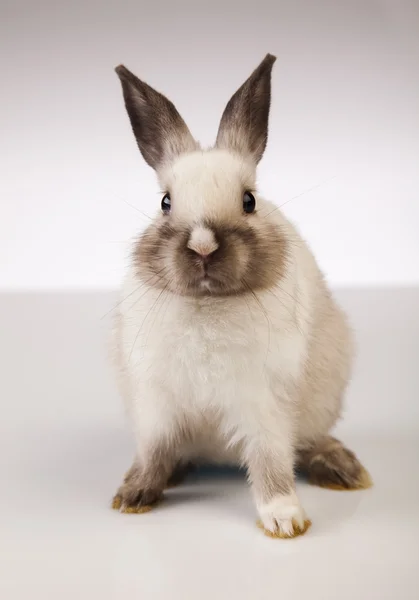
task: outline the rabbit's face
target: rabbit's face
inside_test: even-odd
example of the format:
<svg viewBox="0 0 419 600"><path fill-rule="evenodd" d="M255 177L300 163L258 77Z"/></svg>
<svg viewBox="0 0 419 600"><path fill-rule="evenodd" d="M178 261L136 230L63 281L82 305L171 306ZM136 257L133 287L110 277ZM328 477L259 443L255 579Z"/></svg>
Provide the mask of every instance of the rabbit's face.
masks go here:
<svg viewBox="0 0 419 600"><path fill-rule="evenodd" d="M286 256L286 243L275 213L268 215L275 208L259 198L255 191L255 170L252 164L227 151L216 149L204 152L198 151L184 155L159 174L162 187L166 192L163 198L161 215L142 234L135 248L135 261L137 272L143 281L147 280L155 286L183 295L201 296L206 295L231 295L272 287L283 274Z"/></svg>
<svg viewBox="0 0 419 600"><path fill-rule="evenodd" d="M184 121L171 101L122 66L116 68L121 81L125 104L137 143L145 160L157 173L162 187L166 192L162 200L162 214L142 235L135 248L135 261L138 275L150 285L188 295L232 295L272 287L283 274L287 248L280 224L279 211L259 198L255 191L256 167L262 156L267 142L271 84L271 70L276 58L269 53L228 102L222 116L214 149L201 151Z"/></svg>

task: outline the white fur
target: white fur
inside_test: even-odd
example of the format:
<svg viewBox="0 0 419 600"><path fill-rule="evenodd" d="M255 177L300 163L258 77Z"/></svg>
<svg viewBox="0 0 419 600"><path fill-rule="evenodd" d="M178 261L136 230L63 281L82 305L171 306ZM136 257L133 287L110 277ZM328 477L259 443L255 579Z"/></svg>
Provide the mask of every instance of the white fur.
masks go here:
<svg viewBox="0 0 419 600"><path fill-rule="evenodd" d="M180 427L185 425L197 432L193 444L182 448L182 457L199 458L235 463L244 462L257 448L266 448L291 474L294 448L327 432L339 414L341 391L348 377L352 347L350 335L343 315L328 292L312 254L295 229L274 205L258 197L256 219L268 218L279 224L289 242L289 255L285 275L274 289L258 293L258 302L253 296L189 298L152 288L139 280L132 266L125 280L114 337L122 391L135 430L138 454L142 455L159 440L175 438ZM233 218L241 197L236 191L243 185L254 186L254 173L249 165L225 152L198 152L179 159L160 179L165 185L169 183L173 202L173 217L198 225L204 217ZM266 527L271 530L275 521L285 533L291 528L290 518L304 519L296 495L276 498L266 505L257 500L261 516ZM202 240L203 232L198 228L196 236Z"/></svg>
<svg viewBox="0 0 419 600"><path fill-rule="evenodd" d="M294 530L293 520L302 530L307 517L294 491L290 494L277 496L268 503L259 505L258 509L264 528L273 533L279 533L285 536L293 536Z"/></svg>
<svg viewBox="0 0 419 600"><path fill-rule="evenodd" d="M169 189L172 201L172 218L184 219L188 223L197 224L204 218L222 221L228 218L241 207L243 189L252 189L255 185L255 172L252 164L224 150L213 150L209 151L199 151L181 156L167 168L158 174L161 189Z"/></svg>

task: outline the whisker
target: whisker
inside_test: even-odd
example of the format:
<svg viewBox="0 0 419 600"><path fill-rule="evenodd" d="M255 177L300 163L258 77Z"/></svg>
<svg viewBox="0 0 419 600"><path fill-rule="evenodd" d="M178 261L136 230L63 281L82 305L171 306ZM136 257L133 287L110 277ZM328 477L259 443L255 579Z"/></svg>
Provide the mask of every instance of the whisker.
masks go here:
<svg viewBox="0 0 419 600"><path fill-rule="evenodd" d="M103 315L100 319L101 320L102 320L117 308L130 297L140 289L142 288L144 284L142 282L140 285L131 292L124 298L121 300Z"/></svg>
<svg viewBox="0 0 419 600"><path fill-rule="evenodd" d="M244 293L243 297L240 291L238 291L236 295L238 296L236 297L241 297L242 296L245 302L247 306L253 322L254 330L256 336L256 331L255 322L251 308L249 302L248 302L245 294Z"/></svg>
<svg viewBox="0 0 419 600"><path fill-rule="evenodd" d="M143 347L146 348L147 346L148 339L151 333L151 331L154 326L156 322L157 317L160 313L163 307L166 302L168 297L170 297L170 291L167 291L167 288L170 284L172 280L167 283L167 284L163 291L165 291L166 292L161 303L160 304L159 308L155 311L155 314L154 319L151 325L145 341Z"/></svg>
<svg viewBox="0 0 419 600"><path fill-rule="evenodd" d="M294 196L272 210L267 214L265 215L260 215L264 218L266 218L293 200L302 196L314 190L331 181L337 177L336 175L323 181L317 184Z"/></svg>
<svg viewBox="0 0 419 600"><path fill-rule="evenodd" d="M302 196L327 183L331 181L337 177L336 175L323 181L293 197L288 200L279 206L279 209L293 200Z"/></svg>
<svg viewBox="0 0 419 600"><path fill-rule="evenodd" d="M300 334L304 334L303 333L298 323L296 315L290 309L285 302L281 301L277 294L276 295L272 289L268 289L267 292L270 293L283 309L285 309L289 316L292 322L296 327ZM288 293L289 296L295 303L298 307L303 308L300 302L290 294ZM284 289L278 286L278 290L281 292L287 293Z"/></svg>
<svg viewBox="0 0 419 600"><path fill-rule="evenodd" d="M283 288L279 285L278 286L278 290L279 288L280 292L285 294L301 309L305 310L305 308L297 298L292 294L288 291ZM308 316L309 315L306 315L306 319ZM274 293L275 297L278 297L275 295Z"/></svg>
<svg viewBox="0 0 419 600"><path fill-rule="evenodd" d="M141 284L137 287L125 297L103 315L99 320L102 320L121 305L124 302L143 287L152 281L157 276L160 282L163 278L158 276L165 270L165 267L159 271L155 273L146 280L141 282ZM132 306L134 306L142 296L140 296L134 303ZM153 288L148 288L151 289Z"/></svg>
<svg viewBox="0 0 419 600"><path fill-rule="evenodd" d="M149 291L155 289L155 287L152 283L156 276L157 278L158 283L166 281L165 280L165 278L160 276L165 270L166 272L164 274L167 278L167 267L163 267L160 271L156 272L152 277L145 282L145 286L146 285L150 284L145 292L138 297L129 308L127 311L127 315Z"/></svg>
<svg viewBox="0 0 419 600"><path fill-rule="evenodd" d="M121 200L128 206L135 210L151 221L154 219L145 213L140 209L134 205L132 204L122 197L116 194L114 194L116 198L120 199Z"/></svg>
<svg viewBox="0 0 419 600"><path fill-rule="evenodd" d="M161 290L156 299L144 318L136 335L128 358L128 362L130 361L132 354L136 344L138 338L144 324L146 320L156 305L162 295L168 286L170 282L168 282L165 287Z"/></svg>
<svg viewBox="0 0 419 600"><path fill-rule="evenodd" d="M267 312L265 308L260 300L256 294L252 289L245 279L242 279L243 284L244 284L254 298L257 303L261 309L264 315L268 325L268 342L267 353L265 358L265 362L264 369L266 366L266 364L270 349L271 339L271 323Z"/></svg>

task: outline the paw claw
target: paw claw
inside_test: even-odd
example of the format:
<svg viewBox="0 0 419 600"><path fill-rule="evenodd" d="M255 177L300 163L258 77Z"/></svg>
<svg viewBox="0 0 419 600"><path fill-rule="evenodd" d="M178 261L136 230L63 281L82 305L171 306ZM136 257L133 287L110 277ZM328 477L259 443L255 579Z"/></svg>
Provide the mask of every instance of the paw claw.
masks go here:
<svg viewBox="0 0 419 600"><path fill-rule="evenodd" d="M111 507L116 510L120 510L120 509L122 505L122 500L121 496L117 495L113 498L113 499Z"/></svg>
<svg viewBox="0 0 419 600"><path fill-rule="evenodd" d="M278 527L273 531L266 529L261 521L257 521L257 526L262 529L266 536L273 538L286 539L291 539L303 535L310 527L312 523L309 519L304 520L303 524L301 526L294 518L290 522L285 525L285 523Z"/></svg>
<svg viewBox="0 0 419 600"><path fill-rule="evenodd" d="M360 490L367 489L373 486L373 482L371 476L354 453L343 445L339 440L330 437L325 439L321 445L310 452L302 455L302 463L303 468L308 474L309 483L328 489L339 490Z"/></svg>
<svg viewBox="0 0 419 600"><path fill-rule="evenodd" d="M309 483L313 485L327 489L338 491L354 491L365 490L374 486L373 481L370 474L365 468L361 466L360 472L357 478L355 478L350 482L345 484L345 485L337 483L333 481L326 480L322 480L313 475L309 476Z"/></svg>
<svg viewBox="0 0 419 600"><path fill-rule="evenodd" d="M258 526L270 537L285 539L293 538L302 535L307 531L311 524L310 520L306 516L305 512L300 504L295 491L293 491L288 494L278 495L271 499L269 503L261 504L259 506L260 521L258 521Z"/></svg>
<svg viewBox="0 0 419 600"><path fill-rule="evenodd" d="M125 514L142 514L150 511L159 503L160 499L156 499L155 501L148 504L141 504L141 501L134 504L129 504L123 500L121 495L118 494L114 496L111 506L113 510L117 510Z"/></svg>
<svg viewBox="0 0 419 600"><path fill-rule="evenodd" d="M152 505L146 505L140 506L142 505L138 506L124 506L121 508L121 512L127 514L142 514L151 511L153 507Z"/></svg>

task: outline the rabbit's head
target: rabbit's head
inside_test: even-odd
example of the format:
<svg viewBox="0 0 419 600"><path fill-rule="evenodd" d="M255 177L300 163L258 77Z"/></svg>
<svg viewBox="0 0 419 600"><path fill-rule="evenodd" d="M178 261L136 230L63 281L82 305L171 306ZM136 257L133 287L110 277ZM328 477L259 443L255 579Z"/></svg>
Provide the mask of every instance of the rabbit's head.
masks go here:
<svg viewBox="0 0 419 600"><path fill-rule="evenodd" d="M269 53L229 101L223 113L214 147L203 150L194 139L184 121L171 101L135 76L123 66L115 68L121 82L126 107L138 146L145 160L156 172L161 188L165 191L161 200L161 209L153 222L141 235L135 247L134 258L138 276L151 285L183 295L194 296L221 296L244 293L272 287L284 273L287 245L275 207L258 196L256 189L256 169L267 144L271 88L271 71L276 58Z"/></svg>

